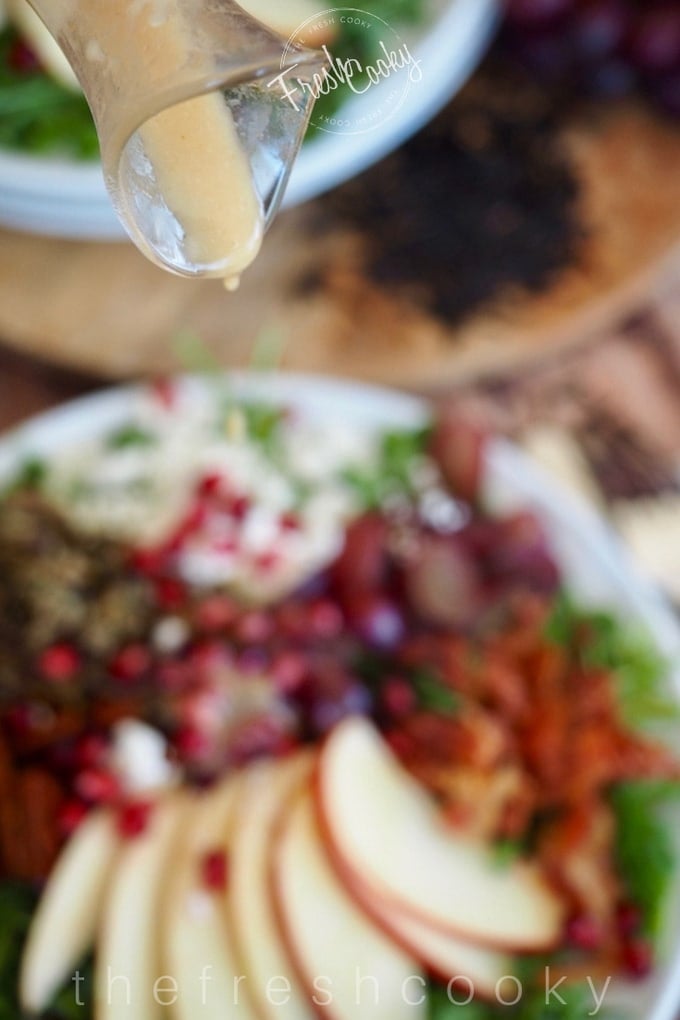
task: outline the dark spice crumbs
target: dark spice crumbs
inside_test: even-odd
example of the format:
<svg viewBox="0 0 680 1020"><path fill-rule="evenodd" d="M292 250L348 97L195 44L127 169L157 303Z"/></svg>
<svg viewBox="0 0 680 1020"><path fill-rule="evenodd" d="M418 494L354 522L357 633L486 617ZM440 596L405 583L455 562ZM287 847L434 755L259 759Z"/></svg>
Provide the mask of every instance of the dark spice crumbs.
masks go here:
<svg viewBox="0 0 680 1020"><path fill-rule="evenodd" d="M517 288L537 293L547 288L558 272L576 260L585 233L578 216L579 184L560 143L563 117L542 89L521 76L509 80L507 67L489 63L437 119L393 154L368 171L324 198L315 215L315 229L323 231L347 227L360 237L365 263L357 268L380 287L422 307L451 326L456 324ZM324 286L324 265L300 283L301 291L311 292Z"/></svg>

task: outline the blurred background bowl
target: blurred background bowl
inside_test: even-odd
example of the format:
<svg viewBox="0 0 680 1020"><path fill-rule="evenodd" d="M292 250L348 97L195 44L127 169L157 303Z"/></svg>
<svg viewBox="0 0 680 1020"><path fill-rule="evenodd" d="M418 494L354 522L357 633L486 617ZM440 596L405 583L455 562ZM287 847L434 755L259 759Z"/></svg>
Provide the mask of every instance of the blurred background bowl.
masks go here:
<svg viewBox="0 0 680 1020"><path fill-rule="evenodd" d="M284 200L284 206L295 206L343 182L378 160L429 120L466 80L485 51L498 18L499 0L431 0L427 25L411 33L403 32L417 60L422 61L423 79L411 88L396 115L384 120L367 133L355 134L320 133L307 143L299 157ZM0 150L0 225L25 232L82 240L120 240L124 235L106 193L99 165L63 159L32 157ZM363 106L374 106L378 90L391 88L387 80L363 95L358 95L343 107L343 114L360 119Z"/></svg>

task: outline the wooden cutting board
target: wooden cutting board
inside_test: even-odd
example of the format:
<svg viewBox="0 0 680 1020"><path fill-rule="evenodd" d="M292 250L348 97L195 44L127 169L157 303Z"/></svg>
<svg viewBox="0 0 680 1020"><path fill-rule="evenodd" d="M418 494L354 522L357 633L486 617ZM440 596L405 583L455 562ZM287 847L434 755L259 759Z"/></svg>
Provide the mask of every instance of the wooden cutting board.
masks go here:
<svg viewBox="0 0 680 1020"><path fill-rule="evenodd" d="M669 275L680 271L680 131L632 106L568 127L563 137L581 182L581 216L588 233L578 262L559 274L549 289L538 295L509 294L454 329L414 303L379 288L358 272L357 237L340 225L322 235L314 224L324 199L281 215L270 232L262 254L235 295L227 294L217 282L176 279L154 268L128 244L85 244L0 232L0 337L9 345L71 367L104 376L121 377L169 371L182 366L172 339L184 330L196 335L219 363L236 367L249 363L256 338L271 330L285 345L284 363L287 368L333 373L411 387L430 388L541 357L584 340L614 318L629 313L653 287L667 285ZM310 292L300 287L300 280L321 266L324 284Z"/></svg>

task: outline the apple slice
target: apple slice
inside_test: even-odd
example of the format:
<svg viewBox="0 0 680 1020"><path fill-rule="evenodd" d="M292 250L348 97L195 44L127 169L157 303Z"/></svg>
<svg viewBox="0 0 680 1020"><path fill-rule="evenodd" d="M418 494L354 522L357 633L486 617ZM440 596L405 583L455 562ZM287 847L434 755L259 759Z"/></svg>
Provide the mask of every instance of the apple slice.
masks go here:
<svg viewBox="0 0 680 1020"><path fill-rule="evenodd" d="M305 752L283 760L258 763L248 769L240 786L235 810L234 831L230 861L230 880L227 902L238 958L254 999L258 1016L263 1020L281 1020L282 1015L288 1020L311 1020L316 1014L304 988L294 973L288 953L281 937L270 893L269 870L270 852L280 814L294 792L310 778L314 759ZM278 1002L279 992L267 994L271 983L285 977L289 987L285 1009Z"/></svg>
<svg viewBox="0 0 680 1020"><path fill-rule="evenodd" d="M28 1013L41 1013L48 1007L57 991L73 973L75 968L93 945L104 893L119 845L112 816L108 811L94 812L84 820L61 854L50 876L32 921L22 959L19 991L21 1007Z"/></svg>
<svg viewBox="0 0 680 1020"><path fill-rule="evenodd" d="M95 1020L118 1020L122 1017L134 1016L139 1020L149 1020L165 1015L161 994L154 996L157 981L160 977L160 933L162 892L170 870L173 852L186 819L189 799L183 794L171 794L155 803L145 832L123 843L105 900L96 951L95 972Z"/></svg>
<svg viewBox="0 0 680 1020"><path fill-rule="evenodd" d="M493 1000L496 994L498 983L511 972L511 955L469 942L430 926L420 919L404 913L390 902L384 901L368 887L352 880L346 884L347 890L379 927L429 972L445 984L457 978L472 986L481 998Z"/></svg>
<svg viewBox="0 0 680 1020"><path fill-rule="evenodd" d="M358 1016L371 1020L415 1020L425 1015L424 980L417 963L371 922L342 885L326 855L316 819L312 789L308 787L298 794L283 818L279 837L272 852L273 888L280 923L295 966L320 1014L336 1020L354 1020Z"/></svg>
<svg viewBox="0 0 680 1020"><path fill-rule="evenodd" d="M221 1020L226 1016L252 1020L255 1016L245 990L240 988L238 969L222 896L217 888L213 892L205 886L202 874L206 854L222 850L227 856L227 877L229 873L229 846L235 803L242 774L233 774L197 800L187 816L184 837L173 860L173 871L164 893L163 928L164 933L163 968L177 982L177 996L175 1002L168 984L168 1003L172 1002L173 1014L178 1020Z"/></svg>
<svg viewBox="0 0 680 1020"><path fill-rule="evenodd" d="M495 865L491 847L460 835L444 824L432 799L400 764L372 724L361 717L351 717L334 728L320 754L316 786L317 808L329 850L338 869L349 885L358 883L370 888L375 898L433 928L491 947L520 951L547 949L559 941L564 924L564 904L535 863L522 861L502 870Z"/></svg>

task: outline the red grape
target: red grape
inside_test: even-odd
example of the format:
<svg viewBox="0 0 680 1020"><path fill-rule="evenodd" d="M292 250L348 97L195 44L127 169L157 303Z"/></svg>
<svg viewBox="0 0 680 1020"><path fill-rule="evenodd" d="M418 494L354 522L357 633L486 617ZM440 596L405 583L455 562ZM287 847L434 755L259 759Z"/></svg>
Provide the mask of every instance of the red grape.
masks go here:
<svg viewBox="0 0 680 1020"><path fill-rule="evenodd" d="M640 12L629 38L629 52L634 63L644 72L664 72L674 70L680 66L680 8L668 3L655 3Z"/></svg>
<svg viewBox="0 0 680 1020"><path fill-rule="evenodd" d="M398 646L405 634L405 622L400 607L390 599L381 596L363 595L357 598L349 609L349 618L355 633L371 648L381 650L389 650Z"/></svg>
<svg viewBox="0 0 680 1020"><path fill-rule="evenodd" d="M652 87L654 94L662 108L675 117L680 118L680 68L678 70L670 74L654 80Z"/></svg>
<svg viewBox="0 0 680 1020"><path fill-rule="evenodd" d="M508 18L513 24L526 28L542 28L553 24L561 19L573 9L574 4L573 0L506 0L506 9Z"/></svg>
<svg viewBox="0 0 680 1020"><path fill-rule="evenodd" d="M632 93L637 83L637 76L630 63L623 59L615 57L589 69L584 82L585 90L593 97L603 99L615 99L624 97Z"/></svg>
<svg viewBox="0 0 680 1020"><path fill-rule="evenodd" d="M389 566L387 547L388 526L384 518L376 513L365 515L351 524L346 532L344 549L333 568L333 581L342 601L350 601L356 592L379 591L387 581Z"/></svg>
<svg viewBox="0 0 680 1020"><path fill-rule="evenodd" d="M435 426L431 444L431 452L448 486L455 495L466 500L473 501L478 497L483 471L483 453L487 437L485 430L454 406L450 406L441 413Z"/></svg>
<svg viewBox="0 0 680 1020"><path fill-rule="evenodd" d="M577 57L587 61L599 60L611 56L619 50L630 30L631 12L624 0L588 0L577 9L571 33Z"/></svg>
<svg viewBox="0 0 680 1020"><path fill-rule="evenodd" d="M442 537L427 536L423 541L417 558L410 568L405 580L408 598L414 612L426 622L442 626L453 627L463 625L473 618L480 605L481 595L478 573L474 563L463 544L456 536Z"/></svg>

